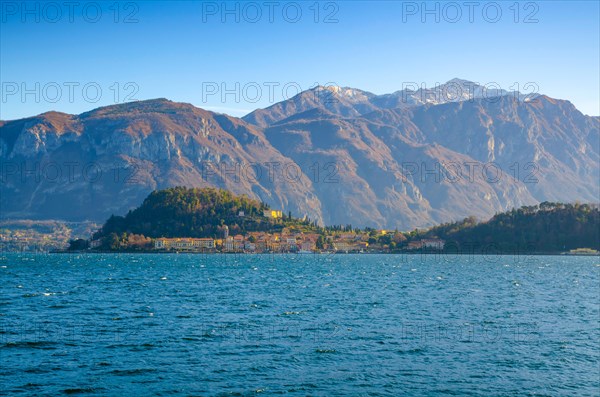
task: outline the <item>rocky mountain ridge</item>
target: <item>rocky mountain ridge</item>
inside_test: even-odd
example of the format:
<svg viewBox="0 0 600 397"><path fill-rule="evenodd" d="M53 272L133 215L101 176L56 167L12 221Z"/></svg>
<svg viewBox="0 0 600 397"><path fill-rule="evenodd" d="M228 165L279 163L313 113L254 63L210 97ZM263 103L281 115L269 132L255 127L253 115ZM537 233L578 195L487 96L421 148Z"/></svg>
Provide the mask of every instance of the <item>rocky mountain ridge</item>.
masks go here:
<svg viewBox="0 0 600 397"><path fill-rule="evenodd" d="M485 219L497 212L543 201L598 202L599 192L599 118L582 115L571 103L541 95L529 99L515 93L499 92L499 96L478 94L449 100L400 103L387 97L349 88L322 87L303 92L291 99L253 112L241 119L196 108L191 105L159 99L103 107L78 115L50 112L30 118L0 122L1 214L3 218L102 220L112 214L122 214L134 207L152 190L174 186L219 187L263 201L274 207L324 223L408 229L459 219L471 215ZM427 98L427 93L413 93L416 98ZM468 82L451 80L447 85Z"/></svg>

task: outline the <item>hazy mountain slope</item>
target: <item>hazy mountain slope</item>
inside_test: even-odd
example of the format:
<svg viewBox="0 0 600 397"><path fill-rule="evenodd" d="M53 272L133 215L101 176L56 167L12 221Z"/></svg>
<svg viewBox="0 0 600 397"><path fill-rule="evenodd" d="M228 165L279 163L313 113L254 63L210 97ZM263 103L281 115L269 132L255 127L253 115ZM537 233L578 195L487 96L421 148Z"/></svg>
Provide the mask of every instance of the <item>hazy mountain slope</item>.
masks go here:
<svg viewBox="0 0 600 397"><path fill-rule="evenodd" d="M445 177L445 171L435 167L444 163L475 163L482 169L484 164L468 156L437 145L425 145L408 139L397 129L376 124L364 119L322 120L303 120L277 124L265 130L266 136L277 149L300 164L335 164L335 182L315 184L316 193L324 208L332 209L325 212L325 221L334 224L342 223L350 215L360 223L377 222L385 225L392 219L394 223L422 226L471 214L483 217L490 213L535 202L524 185L506 173L497 181L491 182L481 173L475 174L472 180L465 177L450 179ZM427 170L438 170L428 176Z"/></svg>
<svg viewBox="0 0 600 397"><path fill-rule="evenodd" d="M368 114L364 118L393 126L403 133L406 138L425 145L436 144L465 155L483 163L490 163L524 183L534 198L540 201L598 201L600 174L600 140L598 119L582 115L571 103L542 96L528 102L521 102L508 95L492 101L482 99L434 106L423 106Z"/></svg>
<svg viewBox="0 0 600 397"><path fill-rule="evenodd" d="M322 111L326 111L341 117L354 117L362 115L378 108L369 101L376 95L368 92L346 87L325 86L319 86L312 89L304 91L287 100L275 104L265 109L258 109L243 117L243 121L262 127L267 126L297 114L314 109L318 109Z"/></svg>
<svg viewBox="0 0 600 397"><path fill-rule="evenodd" d="M527 95L495 88L496 84L490 84L489 88L467 80L455 78L445 83L428 88L416 83L405 83L406 88L389 94L377 95L354 88L331 86L319 86L302 92L289 99L282 101L264 109L258 109L243 117L246 122L262 127L266 127L292 116L314 109L329 112L343 118L357 117L379 109L391 109L404 108L425 105L437 105L446 103L459 102L480 98L492 101L499 96L507 96L523 101L535 98L537 94Z"/></svg>

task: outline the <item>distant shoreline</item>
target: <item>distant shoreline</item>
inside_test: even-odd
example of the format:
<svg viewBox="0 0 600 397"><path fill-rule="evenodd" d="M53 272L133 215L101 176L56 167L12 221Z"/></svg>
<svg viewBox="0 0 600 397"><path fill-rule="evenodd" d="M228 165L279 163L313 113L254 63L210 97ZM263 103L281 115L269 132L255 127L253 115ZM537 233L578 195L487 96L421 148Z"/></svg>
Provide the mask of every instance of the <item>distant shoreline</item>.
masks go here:
<svg viewBox="0 0 600 397"><path fill-rule="evenodd" d="M580 253L558 252L495 252L491 253L473 252L465 252L461 253L440 251L436 252L364 252L323 252L305 253L283 252L265 252L259 253L237 252L211 252L189 251L86 251L53 250L46 254L146 254L177 255L207 255L216 256L220 255L231 256L288 256L309 257L320 256L343 255L408 255L415 256L419 255L438 256L538 256L573 256L600 257L600 253ZM9 253L36 253L34 252L6 252Z"/></svg>

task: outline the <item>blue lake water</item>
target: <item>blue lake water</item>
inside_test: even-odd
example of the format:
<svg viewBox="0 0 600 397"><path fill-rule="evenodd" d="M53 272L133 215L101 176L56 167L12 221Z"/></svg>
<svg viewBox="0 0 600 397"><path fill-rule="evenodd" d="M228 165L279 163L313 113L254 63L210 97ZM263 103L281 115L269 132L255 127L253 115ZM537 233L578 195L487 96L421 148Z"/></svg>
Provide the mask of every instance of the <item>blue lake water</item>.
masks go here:
<svg viewBox="0 0 600 397"><path fill-rule="evenodd" d="M131 396L160 395L254 395L326 396L349 395L415 396L596 396L600 395L600 258L533 256L459 257L384 255L245 255L36 255L4 254L0 261L0 394L39 396L69 394Z"/></svg>

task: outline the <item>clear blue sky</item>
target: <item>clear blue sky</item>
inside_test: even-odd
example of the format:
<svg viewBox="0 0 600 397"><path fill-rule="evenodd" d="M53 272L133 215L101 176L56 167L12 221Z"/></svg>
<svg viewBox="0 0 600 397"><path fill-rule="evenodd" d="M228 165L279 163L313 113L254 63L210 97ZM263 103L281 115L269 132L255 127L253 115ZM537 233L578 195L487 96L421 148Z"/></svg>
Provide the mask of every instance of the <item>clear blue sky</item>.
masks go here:
<svg viewBox="0 0 600 397"><path fill-rule="evenodd" d="M62 2L3 2L0 26L0 79L2 83L0 119L15 119L53 110L77 113L130 98L143 99L162 97L237 116L282 99L285 84L288 96L317 84L335 83L381 94L402 89L404 83L415 82L428 87L458 77L482 83L497 83L501 88L512 89L533 81L541 92L555 98L568 99L587 115L600 114L600 12L598 2L516 2L478 2L471 15L468 2L427 3L432 13L422 15L422 2L372 2L350 1L328 2L296 2L277 1L273 9L268 2L232 2L225 5L232 13L227 14L222 2L140 2L102 3L101 16L96 9L97 2L80 1L72 10ZM222 87L238 93L221 98ZM23 88L32 91L23 97ZM498 3L502 15L495 14ZM297 17L297 4L303 14ZM270 98L270 83L275 96Z"/></svg>

